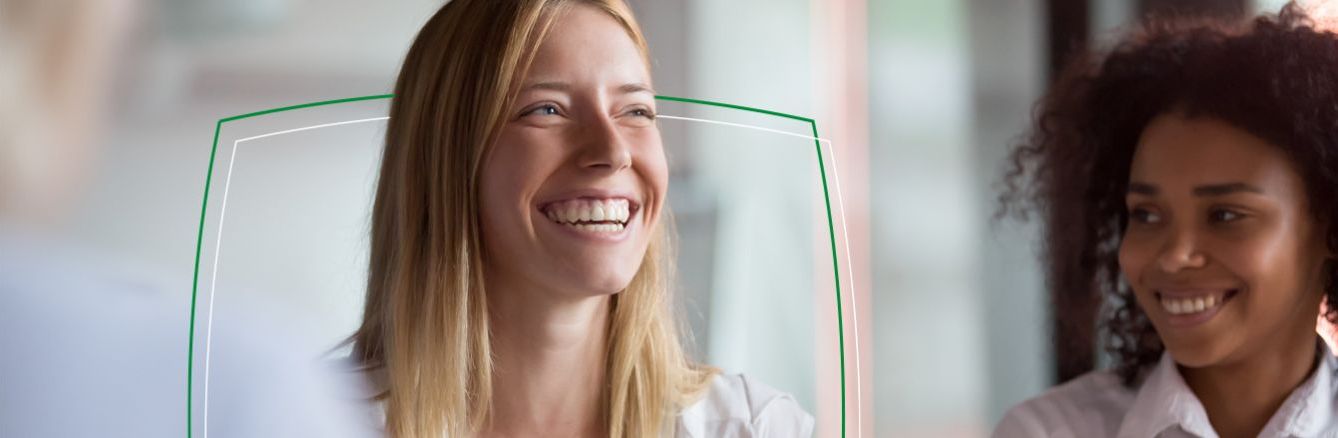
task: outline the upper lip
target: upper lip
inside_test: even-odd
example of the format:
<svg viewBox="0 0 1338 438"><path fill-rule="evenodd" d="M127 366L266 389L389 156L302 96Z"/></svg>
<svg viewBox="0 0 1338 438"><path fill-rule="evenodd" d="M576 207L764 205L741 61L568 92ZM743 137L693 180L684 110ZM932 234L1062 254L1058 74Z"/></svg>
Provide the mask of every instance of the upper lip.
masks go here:
<svg viewBox="0 0 1338 438"><path fill-rule="evenodd" d="M634 191L611 189L587 188L562 192L556 195L543 198L537 205L541 211L545 211L551 205L560 202L582 199L628 199L630 210L634 212L638 210L641 204L640 200Z"/></svg>

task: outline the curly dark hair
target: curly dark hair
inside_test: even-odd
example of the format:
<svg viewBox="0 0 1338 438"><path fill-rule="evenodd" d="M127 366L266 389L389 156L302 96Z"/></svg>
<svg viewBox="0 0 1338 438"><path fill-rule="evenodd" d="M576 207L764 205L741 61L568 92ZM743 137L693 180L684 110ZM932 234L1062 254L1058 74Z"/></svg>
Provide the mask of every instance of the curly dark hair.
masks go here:
<svg viewBox="0 0 1338 438"><path fill-rule="evenodd" d="M1326 226L1326 247L1338 253L1338 226L1330 226L1338 216L1338 35L1317 28L1301 8L1292 2L1279 13L1236 22L1150 18L1122 42L1106 52L1078 54L1035 107L1033 128L1012 151L1010 169L1005 175L1000 214L1014 213L1025 219L1031 211L1045 218L1044 256L1048 285L1058 306L1076 297L1100 300L1099 321L1064 321L1066 313L1060 313L1060 329L1096 324L1103 348L1114 357L1114 368L1127 386L1135 386L1164 349L1150 322L1121 277L1117 250L1128 220L1125 199L1132 158L1143 129L1155 116L1177 110L1191 117L1211 117L1247 131L1281 148L1300 171L1314 219ZM1327 303L1338 303L1338 264L1331 259L1325 262L1324 292ZM1338 323L1338 306L1330 306L1325 317Z"/></svg>

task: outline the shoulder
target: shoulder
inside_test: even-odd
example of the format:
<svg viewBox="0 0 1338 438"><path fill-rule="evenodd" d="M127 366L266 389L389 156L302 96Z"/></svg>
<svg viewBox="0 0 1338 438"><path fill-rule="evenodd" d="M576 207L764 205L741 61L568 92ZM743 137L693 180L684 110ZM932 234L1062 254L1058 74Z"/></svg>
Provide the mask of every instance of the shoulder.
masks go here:
<svg viewBox="0 0 1338 438"><path fill-rule="evenodd" d="M1123 386L1118 376L1108 371L1097 371L1088 373L1016 405L1010 409L996 427L992 436L996 438L1035 437L1091 437L1114 436L1118 430L1125 414L1132 404L1137 391Z"/></svg>
<svg viewBox="0 0 1338 438"><path fill-rule="evenodd" d="M680 413L676 423L678 438L720 437L725 438L763 437L811 437L814 427L814 419L797 402L792 396L742 374L722 374L714 377L704 397Z"/></svg>

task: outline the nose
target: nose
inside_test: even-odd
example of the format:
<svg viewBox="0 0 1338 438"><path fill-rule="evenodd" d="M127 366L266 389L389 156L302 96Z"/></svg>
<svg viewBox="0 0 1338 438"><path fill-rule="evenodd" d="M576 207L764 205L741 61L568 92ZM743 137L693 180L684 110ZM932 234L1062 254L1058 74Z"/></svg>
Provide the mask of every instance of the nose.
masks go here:
<svg viewBox="0 0 1338 438"><path fill-rule="evenodd" d="M630 146L612 119L606 116L594 118L581 132L581 140L582 147L578 160L581 168L613 173L629 167L632 162L632 152Z"/></svg>
<svg viewBox="0 0 1338 438"><path fill-rule="evenodd" d="M1206 257L1199 247L1196 237L1192 231L1186 230L1176 230L1165 243L1158 254L1157 262L1161 270L1168 273L1175 273L1185 269L1202 268L1206 263Z"/></svg>

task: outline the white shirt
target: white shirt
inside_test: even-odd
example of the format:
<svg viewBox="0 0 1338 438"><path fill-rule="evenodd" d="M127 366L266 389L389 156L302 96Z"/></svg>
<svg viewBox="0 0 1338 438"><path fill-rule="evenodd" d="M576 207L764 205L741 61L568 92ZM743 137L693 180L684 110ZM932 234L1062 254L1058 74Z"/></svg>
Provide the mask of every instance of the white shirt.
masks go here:
<svg viewBox="0 0 1338 438"><path fill-rule="evenodd" d="M800 407L793 397L740 374L715 375L705 396L700 400L680 413L675 422L675 438L770 438L811 437L814 429L814 419Z"/></svg>
<svg viewBox="0 0 1338 438"><path fill-rule="evenodd" d="M1091 372L1013 407L998 424L993 434L995 438L1047 437L1182 438L1217 438L1203 406L1184 381L1169 353L1164 354L1137 390L1122 385L1118 376L1109 371ZM1270 419L1258 436L1262 438L1336 438L1338 432L1338 359L1321 343L1316 370L1292 392Z"/></svg>
<svg viewBox="0 0 1338 438"><path fill-rule="evenodd" d="M793 397L741 374L715 375L704 397L682 411L675 420L674 438L808 438L812 436L815 424L813 417L803 410ZM367 384L363 389L369 410L367 418L371 428L383 431L385 419L384 402L372 400L383 379L369 374L381 371L367 372ZM345 358L346 364L352 364L354 360Z"/></svg>

